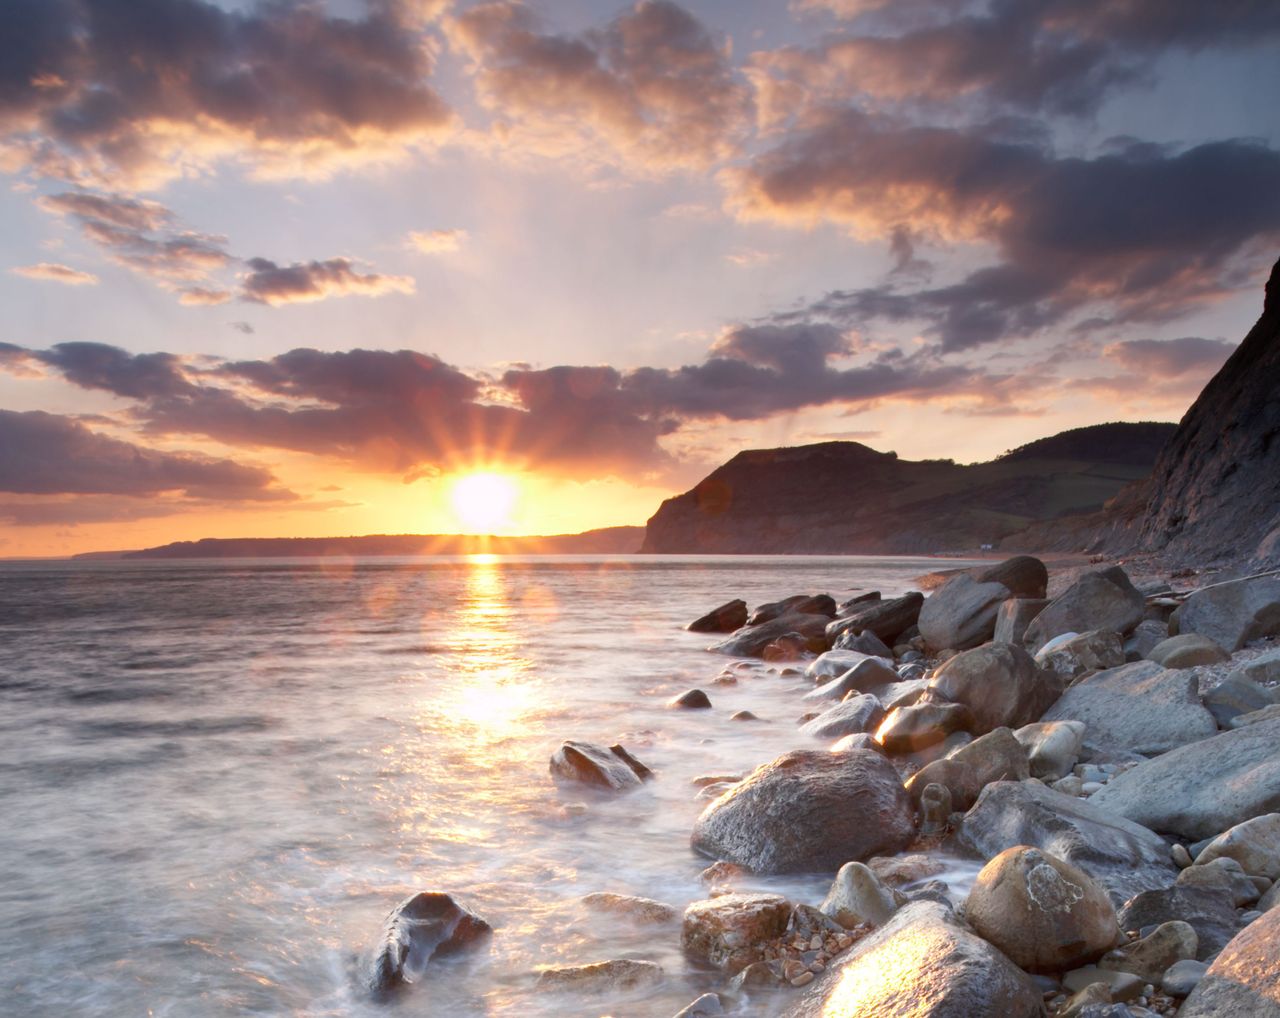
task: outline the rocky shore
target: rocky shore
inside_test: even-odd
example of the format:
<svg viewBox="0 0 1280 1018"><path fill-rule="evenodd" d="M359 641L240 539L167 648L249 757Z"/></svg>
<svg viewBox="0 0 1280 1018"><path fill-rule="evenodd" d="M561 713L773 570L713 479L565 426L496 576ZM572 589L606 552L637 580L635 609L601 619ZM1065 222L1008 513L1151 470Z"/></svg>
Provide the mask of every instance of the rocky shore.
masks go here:
<svg viewBox="0 0 1280 1018"><path fill-rule="evenodd" d="M707 685L781 674L812 684L797 700L796 748L743 774L707 774L690 793L708 802L689 833L691 850L707 858L703 900L667 903L597 890L583 904L653 925L654 936L672 938L709 990L676 1016L783 1014L788 1018L907 1016L1105 1018L1280 1016L1280 727L1280 572L1183 590L1106 565L1054 576L1037 557L1019 557L948 575L926 596L865 594L845 602L806 591L755 607L730 600L687 627L719 637L711 650L742 659ZM502 935L445 893L417 894L392 914L368 975L369 989L382 997L429 978L431 959ZM610 796L662 779L623 747L566 741L550 759L550 780ZM659 964L628 958L605 958L590 965L542 970L537 989L573 1000L642 992L667 978ZM827 874L831 883L823 900L799 901L759 888L787 874ZM670 710L715 710L713 696L695 688L670 700ZM969 860L977 878L945 883L957 859ZM761 722L744 710L734 720Z"/></svg>

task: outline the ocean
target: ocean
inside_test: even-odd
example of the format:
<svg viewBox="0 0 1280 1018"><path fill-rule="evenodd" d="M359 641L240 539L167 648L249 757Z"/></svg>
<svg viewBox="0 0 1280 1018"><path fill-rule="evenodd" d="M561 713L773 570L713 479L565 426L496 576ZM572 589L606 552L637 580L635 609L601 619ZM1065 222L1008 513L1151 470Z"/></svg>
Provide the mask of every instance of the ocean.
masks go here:
<svg viewBox="0 0 1280 1018"><path fill-rule="evenodd" d="M708 893L698 874L710 862L689 850L699 774L743 773L789 749L821 745L796 731L804 679L706 652L713 638L683 631L684 624L734 596L754 605L795 593L903 592L938 560L870 557L561 557L1 563L0 585L0 1014L34 1016L578 1016L666 1018L721 981L681 956L678 925L655 927L585 909L580 898L596 890L641 895L682 907ZM445 891L493 924L495 935L476 952L433 963L423 980L389 1003L375 1003L361 988L361 971L391 908L418 890ZM657 773L642 789L613 797L553 783L547 759L565 738L624 745ZM534 989L537 969L613 958L657 961L667 974L662 986L619 998L556 997ZM829 877L761 878L747 885L818 904ZM711 711L667 710L668 698L696 685L712 697ZM764 994L750 1013L773 1014L787 997ZM757 713L760 724L730 721L740 708Z"/></svg>

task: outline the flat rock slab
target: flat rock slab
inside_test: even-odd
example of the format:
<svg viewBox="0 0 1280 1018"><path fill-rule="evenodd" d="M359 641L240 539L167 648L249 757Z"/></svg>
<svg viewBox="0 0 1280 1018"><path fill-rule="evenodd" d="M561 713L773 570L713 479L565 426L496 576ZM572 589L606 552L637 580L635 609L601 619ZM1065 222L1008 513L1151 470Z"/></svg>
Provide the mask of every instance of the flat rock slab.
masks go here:
<svg viewBox="0 0 1280 1018"><path fill-rule="evenodd" d="M783 1018L925 1018L1040 1018L1043 1014L1040 995L1027 976L999 951L964 927L945 905L922 900L903 907L885 926L862 940L832 964L785 1013Z"/></svg>
<svg viewBox="0 0 1280 1018"><path fill-rule="evenodd" d="M539 972L536 984L537 989L546 991L569 992L596 995L631 992L659 985L664 981L664 970L655 963L637 960L617 959L585 965L547 968Z"/></svg>
<svg viewBox="0 0 1280 1018"><path fill-rule="evenodd" d="M1089 800L1096 806L1154 830L1195 841L1213 837L1244 821L1280 810L1280 717L1186 745L1119 774Z"/></svg>
<svg viewBox="0 0 1280 1018"><path fill-rule="evenodd" d="M1034 846L1079 868L1103 886L1117 905L1140 892L1170 886L1177 877L1166 843L1152 831L1099 808L1094 803L1063 794L1034 781L1024 782L998 782L988 786L965 816L960 838L987 860L1016 845Z"/></svg>
<svg viewBox="0 0 1280 1018"><path fill-rule="evenodd" d="M1086 747L1108 750L1122 750L1145 755L1161 754L1185 744L1213 736L1217 731L1217 722L1200 701L1196 676L1190 671L1166 669L1154 662L1136 662L1096 673L1072 685L1043 715L1043 721L1076 720L1086 724Z"/></svg>
<svg viewBox="0 0 1280 1018"><path fill-rule="evenodd" d="M1237 935L1210 966L1179 1012L1181 1018L1280 1018L1280 908L1265 914Z"/></svg>
<svg viewBox="0 0 1280 1018"><path fill-rule="evenodd" d="M886 758L863 748L846 752L792 751L756 769L751 775L708 805L695 823L690 843L695 850L714 859L727 860L760 874L803 872L834 872L845 862L901 851L916 833L910 799L895 768Z"/></svg>

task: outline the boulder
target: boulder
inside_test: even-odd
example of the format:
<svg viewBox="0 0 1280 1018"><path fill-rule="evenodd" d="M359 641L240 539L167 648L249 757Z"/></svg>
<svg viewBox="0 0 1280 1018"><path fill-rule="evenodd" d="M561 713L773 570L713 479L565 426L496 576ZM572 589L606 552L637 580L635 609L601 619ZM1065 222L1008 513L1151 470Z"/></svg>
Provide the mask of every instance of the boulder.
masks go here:
<svg viewBox="0 0 1280 1018"><path fill-rule="evenodd" d="M1251 924L1233 938L1210 966L1179 1012L1181 1018L1280 1018L1280 910L1273 910Z"/></svg>
<svg viewBox="0 0 1280 1018"><path fill-rule="evenodd" d="M960 838L983 858L990 859L1009 848L1020 845L1034 846L1079 868L1104 887L1118 904L1145 890L1167 887L1177 876L1166 843L1153 832L1097 807L1092 800L1083 800L1054 791L1036 781L996 783L988 786L964 818Z"/></svg>
<svg viewBox="0 0 1280 1018"><path fill-rule="evenodd" d="M800 727L804 734L818 738L835 738L873 730L884 717L883 707L875 696L864 694L853 696L833 706Z"/></svg>
<svg viewBox="0 0 1280 1018"><path fill-rule="evenodd" d="M1126 635L1144 618L1145 599L1133 586L1121 568L1114 566L1106 569L1086 573L1047 606L1030 624L1024 638L1027 646L1036 651L1053 637L1066 632L1082 633L1093 630L1107 630Z"/></svg>
<svg viewBox="0 0 1280 1018"><path fill-rule="evenodd" d="M1280 681L1280 647L1263 652L1249 661L1243 662L1232 671L1231 676L1239 676L1255 683L1266 683L1273 684Z"/></svg>
<svg viewBox="0 0 1280 1018"><path fill-rule="evenodd" d="M665 977L662 967L653 962L625 959L616 959L584 965L547 968L539 971L536 986L539 991L572 992L596 995L631 992L660 985Z"/></svg>
<svg viewBox="0 0 1280 1018"><path fill-rule="evenodd" d="M1078 759L1083 743L1087 727L1081 721L1050 721L1032 723L1016 730L1013 735L1026 748L1030 776L1047 782L1051 782L1070 774Z"/></svg>
<svg viewBox="0 0 1280 1018"><path fill-rule="evenodd" d="M1044 599L1048 582L1048 572L1044 563L1037 558L1027 555L1019 555L985 568L976 568L970 572L979 583L998 582L1007 588L1014 597L1024 599Z"/></svg>
<svg viewBox="0 0 1280 1018"><path fill-rule="evenodd" d="M1196 633L1184 633L1166 638L1151 649L1146 655L1147 659L1158 663L1169 669L1180 669L1203 665L1214 664L1229 660L1231 655L1211 639Z"/></svg>
<svg viewBox="0 0 1280 1018"><path fill-rule="evenodd" d="M873 603L879 603L882 599L881 591L873 590L856 595L837 604L837 617L845 617Z"/></svg>
<svg viewBox="0 0 1280 1018"><path fill-rule="evenodd" d="M873 871L861 862L852 862L841 866L819 910L848 930L864 924L874 927L883 926L907 900L905 895L884 885Z"/></svg>
<svg viewBox="0 0 1280 1018"><path fill-rule="evenodd" d="M1280 633L1280 576L1268 576L1216 584L1192 593L1174 613L1170 621L1170 634L1197 633L1210 639L1228 651L1234 652L1251 640Z"/></svg>
<svg viewBox="0 0 1280 1018"><path fill-rule="evenodd" d="M829 620L824 615L789 612L761 625L744 627L708 649L713 651L740 657L761 657L767 646L780 638L795 633L804 639L811 649L825 650L829 643L824 634Z"/></svg>
<svg viewBox="0 0 1280 1018"><path fill-rule="evenodd" d="M978 934L1005 953L1015 964L1030 972L1062 972L1096 960L1115 945L1119 934L1115 911L1105 890L1080 869L1032 846L1013 846L990 860L979 874L964 906L965 917Z"/></svg>
<svg viewBox="0 0 1280 1018"><path fill-rule="evenodd" d="M691 689L675 697L668 702L668 707L675 709L708 709L712 707L712 703L706 693L699 689Z"/></svg>
<svg viewBox="0 0 1280 1018"><path fill-rule="evenodd" d="M1125 663L1125 653L1120 634L1102 629L1077 634L1060 643L1056 641L1042 648L1035 656L1036 664L1060 677L1065 685L1074 679L1087 673L1117 667Z"/></svg>
<svg viewBox="0 0 1280 1018"><path fill-rule="evenodd" d="M897 707L890 711L876 731L875 738L890 753L909 753L941 743L953 732L969 729L973 724L973 714L967 706L954 703L920 702L904 707Z"/></svg>
<svg viewBox="0 0 1280 1018"><path fill-rule="evenodd" d="M696 620L687 626L688 631L702 633L730 633L746 625L748 615L746 602L738 598L722 605Z"/></svg>
<svg viewBox="0 0 1280 1018"><path fill-rule="evenodd" d="M1167 622L1152 620L1143 620L1124 641L1125 660L1129 662L1144 660L1153 648L1169 637Z"/></svg>
<svg viewBox="0 0 1280 1018"><path fill-rule="evenodd" d="M835 601L829 595L807 595L801 594L759 606L746 621L746 625L755 626L772 621L788 613L821 615L831 619L836 613Z"/></svg>
<svg viewBox="0 0 1280 1018"><path fill-rule="evenodd" d="M1119 913L1120 928L1126 931L1139 930L1177 920L1189 924L1197 935L1197 960L1206 960L1223 948L1239 929L1240 919L1229 893L1219 889L1175 885L1167 888L1144 891L1125 903Z"/></svg>
<svg viewBox="0 0 1280 1018"><path fill-rule="evenodd" d="M967 810L987 785L1000 780L1023 780L1029 776L1026 751L1008 728L999 728L957 749L946 758L927 764L905 783L914 801L919 801L920 794L929 783L935 782L945 785L951 792L953 809Z"/></svg>
<svg viewBox="0 0 1280 1018"><path fill-rule="evenodd" d="M1009 589L999 582L980 583L967 574L961 573L953 577L926 599L920 611L917 623L928 652L935 653L943 649L962 650L978 646L990 640L994 633L999 606L1011 596Z"/></svg>
<svg viewBox="0 0 1280 1018"><path fill-rule="evenodd" d="M869 630L891 647L899 635L915 625L925 598L920 592L911 592L898 598L873 602L866 602L848 615L830 622L826 629L827 639L832 642L845 633L857 634Z"/></svg>
<svg viewBox="0 0 1280 1018"><path fill-rule="evenodd" d="M394 909L386 921L380 946L373 959L368 979L370 988L375 995L389 992L404 984L418 981L432 957L452 954L471 946L492 932L490 925L478 916L456 903L450 895L437 892L421 892L409 898Z"/></svg>
<svg viewBox="0 0 1280 1018"><path fill-rule="evenodd" d="M733 975L753 962L764 960L766 947L786 931L791 912L791 903L781 895L764 893L750 894L732 893L690 904L684 914L681 937L682 947L688 955Z"/></svg>
<svg viewBox="0 0 1280 1018"><path fill-rule="evenodd" d="M1233 904L1238 907L1255 902L1259 896L1258 887L1234 858L1221 857L1202 864L1197 864L1182 870L1175 883L1179 886L1206 888L1222 892L1229 896Z"/></svg>
<svg viewBox="0 0 1280 1018"><path fill-rule="evenodd" d="M827 969L784 1014L783 1018L885 1018L892 1015L940 1018L1042 1018L1041 995L1024 973L999 951L969 931L945 906L928 900L905 905L884 927L857 942L854 947L829 963Z"/></svg>
<svg viewBox="0 0 1280 1018"><path fill-rule="evenodd" d="M892 649L884 644L870 629L856 635L846 633L841 636L839 640L840 647L891 660L894 656Z"/></svg>
<svg viewBox="0 0 1280 1018"><path fill-rule="evenodd" d="M1237 670L1232 672L1218 685L1206 693L1203 698L1204 704L1221 727L1226 728L1237 717L1264 709L1278 702L1275 693L1248 679Z"/></svg>
<svg viewBox="0 0 1280 1018"><path fill-rule="evenodd" d="M816 685L820 685L844 674L871 658L871 656L857 651L838 649L824 652L806 666L804 676ZM886 659L880 662L887 669L891 670L891 661Z"/></svg>
<svg viewBox="0 0 1280 1018"><path fill-rule="evenodd" d="M1176 920L1161 924L1147 936L1125 943L1104 955L1098 963L1098 967L1131 973L1152 984L1159 985L1165 971L1180 960L1195 959L1198 948L1198 937L1193 927L1184 921Z"/></svg>
<svg viewBox="0 0 1280 1018"><path fill-rule="evenodd" d="M606 748L585 742L565 741L550 759L550 772L559 780L576 782L612 790L621 790L637 786L652 773L620 746Z"/></svg>
<svg viewBox="0 0 1280 1018"><path fill-rule="evenodd" d="M1212 840L1195 858L1196 865L1203 865L1220 858L1230 858L1238 862L1245 873L1275 880L1280 879L1280 813L1270 813L1236 825Z"/></svg>
<svg viewBox="0 0 1280 1018"><path fill-rule="evenodd" d="M804 700L815 700L842 699L851 692L867 693L898 681L898 675L894 670L878 658L866 658L835 678L818 686L804 696Z"/></svg>
<svg viewBox="0 0 1280 1018"><path fill-rule="evenodd" d="M846 752L792 751L758 768L743 781L706 807L695 823L690 844L703 855L735 862L759 874L834 871L845 862L901 850L915 834L911 802L895 769L887 759L869 750L856 749Z"/></svg>
<svg viewBox="0 0 1280 1018"><path fill-rule="evenodd" d="M1154 830L1194 841L1212 837L1240 823L1280 809L1280 718L1264 721L1183 746L1113 777L1091 800L1096 805Z"/></svg>
<svg viewBox="0 0 1280 1018"><path fill-rule="evenodd" d="M1099 672L1081 680L1067 690L1042 716L1045 721L1071 720L1082 721L1087 726L1086 746L1103 750L1116 749L1147 755L1163 753L1182 745L1212 736L1217 732L1217 723L1199 701L1197 677L1191 671L1165 669L1154 662L1137 662Z"/></svg>
<svg viewBox="0 0 1280 1018"><path fill-rule="evenodd" d="M1020 647L1008 644L991 644L957 654L938 668L929 682L929 688L951 702L967 705L973 714L973 726L967 729L977 735L1000 727L1017 727L1039 720L1044 711L1058 698L1061 688L1053 679L1040 671L1030 656Z"/></svg>
<svg viewBox="0 0 1280 1018"><path fill-rule="evenodd" d="M996 625L993 640L1000 643L1022 644L1026 630L1031 622L1050 602L1044 598L1029 598L1015 597L1001 603L997 616Z"/></svg>
<svg viewBox="0 0 1280 1018"><path fill-rule="evenodd" d="M1177 998L1186 998L1203 978L1209 967L1207 963L1198 961L1193 958L1176 962L1166 971L1160 983L1160 987L1164 993Z"/></svg>

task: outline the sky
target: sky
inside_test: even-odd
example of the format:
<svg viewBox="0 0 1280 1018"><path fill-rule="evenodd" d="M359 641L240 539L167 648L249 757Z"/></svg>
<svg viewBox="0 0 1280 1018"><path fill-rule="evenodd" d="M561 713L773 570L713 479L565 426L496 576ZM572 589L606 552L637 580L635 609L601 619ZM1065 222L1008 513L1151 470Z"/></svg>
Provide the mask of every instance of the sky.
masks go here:
<svg viewBox="0 0 1280 1018"><path fill-rule="evenodd" d="M849 439L906 457L978 461L1066 428L1116 420L1178 420L1260 313L1262 280L1280 252L1280 8L1273 0L684 0L618 4L580 0L4 0L0 23L0 557L53 556L210 537L446 532L557 533L643 522L660 504L742 449Z"/></svg>

